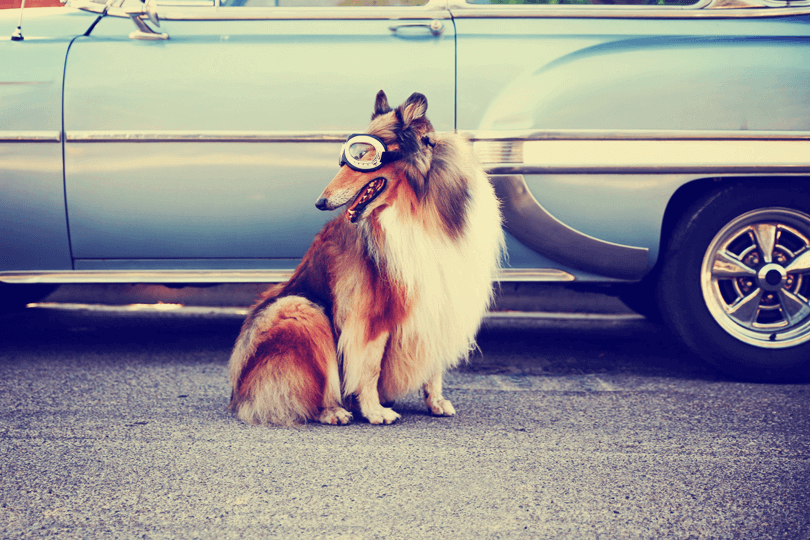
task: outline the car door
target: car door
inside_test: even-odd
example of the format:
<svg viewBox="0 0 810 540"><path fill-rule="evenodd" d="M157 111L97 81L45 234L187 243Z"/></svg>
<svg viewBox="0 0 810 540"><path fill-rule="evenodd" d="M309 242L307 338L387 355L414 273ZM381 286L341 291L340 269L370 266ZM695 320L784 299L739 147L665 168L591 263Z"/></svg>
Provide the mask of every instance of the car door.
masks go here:
<svg viewBox="0 0 810 540"><path fill-rule="evenodd" d="M402 103L414 90L428 95L430 116L437 130L454 129L454 27L446 10L427 1L378 6L378 2L322 2L264 2L235 0L232 5L197 2L157 5L160 27L136 17L139 30L125 12L142 6L129 0L120 8L111 8L90 33L75 40L68 55L64 91L65 179L72 254L76 270L142 270L179 269L292 269L329 215L314 208L315 199L336 172L340 145L349 134L366 129L377 91L384 88L392 103ZM89 4L89 9L101 10L105 6Z"/></svg>

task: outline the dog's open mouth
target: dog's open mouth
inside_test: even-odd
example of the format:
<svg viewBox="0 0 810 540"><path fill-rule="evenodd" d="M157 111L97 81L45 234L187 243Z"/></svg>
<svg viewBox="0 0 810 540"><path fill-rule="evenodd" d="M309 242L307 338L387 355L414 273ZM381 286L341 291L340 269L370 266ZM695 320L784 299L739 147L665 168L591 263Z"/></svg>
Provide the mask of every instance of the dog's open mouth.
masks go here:
<svg viewBox="0 0 810 540"><path fill-rule="evenodd" d="M379 177L372 180L361 189L357 197L350 205L346 211L346 214L351 222L354 223L359 219L365 208L384 190L386 183L386 178Z"/></svg>

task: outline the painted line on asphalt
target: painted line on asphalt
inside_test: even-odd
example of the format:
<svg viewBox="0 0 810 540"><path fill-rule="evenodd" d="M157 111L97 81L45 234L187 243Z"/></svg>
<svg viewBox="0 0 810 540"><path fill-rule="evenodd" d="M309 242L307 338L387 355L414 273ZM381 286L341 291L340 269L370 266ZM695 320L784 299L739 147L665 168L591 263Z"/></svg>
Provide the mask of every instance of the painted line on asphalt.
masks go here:
<svg viewBox="0 0 810 540"><path fill-rule="evenodd" d="M147 313L170 313L194 315L221 315L246 316L251 308L243 307L187 306L182 304L166 303L146 304L142 303L123 305L76 303L41 302L28 304L26 308L35 309L54 309L72 311L88 311L122 313L140 312ZM497 320L512 319L564 320L622 321L644 320L643 316L630 313L590 313L495 311L486 313L485 319Z"/></svg>

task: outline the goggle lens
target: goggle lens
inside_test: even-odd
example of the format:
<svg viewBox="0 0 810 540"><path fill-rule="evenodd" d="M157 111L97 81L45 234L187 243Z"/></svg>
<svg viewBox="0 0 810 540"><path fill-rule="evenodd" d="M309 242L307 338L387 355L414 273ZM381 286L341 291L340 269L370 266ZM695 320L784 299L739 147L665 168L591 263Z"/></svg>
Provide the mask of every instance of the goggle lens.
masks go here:
<svg viewBox="0 0 810 540"><path fill-rule="evenodd" d="M376 149L372 144L364 142L355 142L346 149L346 153L347 157L355 161L370 161L375 159L376 155Z"/></svg>

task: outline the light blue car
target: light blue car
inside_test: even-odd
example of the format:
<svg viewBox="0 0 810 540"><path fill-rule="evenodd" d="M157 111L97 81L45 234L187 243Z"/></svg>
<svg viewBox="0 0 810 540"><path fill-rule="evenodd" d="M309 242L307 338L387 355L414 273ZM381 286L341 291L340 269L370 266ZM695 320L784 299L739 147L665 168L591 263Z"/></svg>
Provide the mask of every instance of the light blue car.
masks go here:
<svg viewBox="0 0 810 540"><path fill-rule="evenodd" d="M620 6L622 0L572 4L467 3L463 0L130 0L69 0L67 7L24 10L6 10L0 14L0 120L0 293L8 299L33 291L33 285L88 282L204 283L280 281L288 277L329 215L315 209L314 200L336 172L339 148L348 135L364 128L377 90L383 89L396 104L416 90L429 98L429 117L437 130L468 134L503 202L509 259L501 280L592 284L612 288L641 313L662 318L694 351L733 375L762 380L790 379L810 373L810 0L661 0Z"/></svg>

